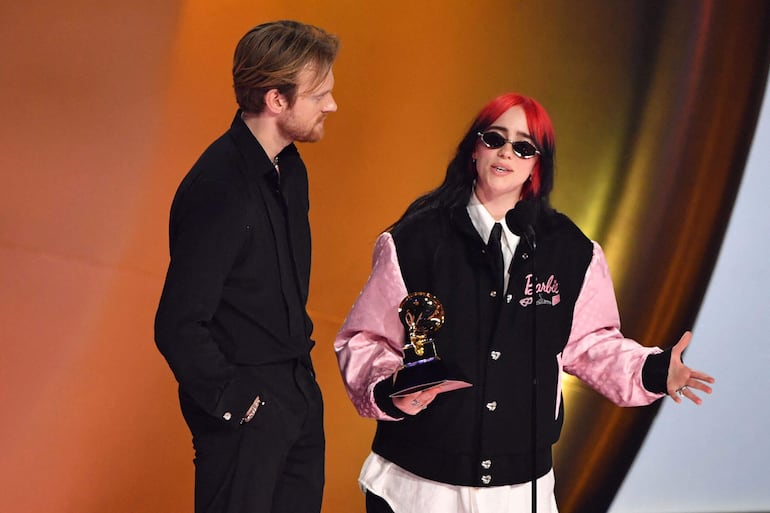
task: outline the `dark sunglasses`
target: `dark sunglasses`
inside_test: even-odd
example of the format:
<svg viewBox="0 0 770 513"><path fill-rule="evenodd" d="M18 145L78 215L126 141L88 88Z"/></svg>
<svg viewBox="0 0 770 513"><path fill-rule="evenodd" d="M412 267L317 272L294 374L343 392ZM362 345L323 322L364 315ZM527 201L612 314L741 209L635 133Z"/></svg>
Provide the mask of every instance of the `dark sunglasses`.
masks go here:
<svg viewBox="0 0 770 513"><path fill-rule="evenodd" d="M529 159L534 157L540 153L534 145L527 141L523 140L517 141L509 140L499 133L494 131L488 131L484 132L478 132L477 135L485 146L492 149L497 149L502 147L507 143L511 143L514 154L518 157L524 159Z"/></svg>

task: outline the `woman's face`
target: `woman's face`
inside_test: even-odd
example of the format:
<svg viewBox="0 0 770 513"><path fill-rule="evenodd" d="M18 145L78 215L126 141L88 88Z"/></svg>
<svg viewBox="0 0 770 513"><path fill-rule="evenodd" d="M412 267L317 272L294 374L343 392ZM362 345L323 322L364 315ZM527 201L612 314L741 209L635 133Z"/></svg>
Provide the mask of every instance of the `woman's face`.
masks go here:
<svg viewBox="0 0 770 513"><path fill-rule="evenodd" d="M500 148L489 148L478 138L472 155L476 162L477 177L476 182L476 195L483 204L504 202L512 208L521 197L522 186L531 174L539 159L539 155L526 159L519 157L514 153L512 144L507 142ZM529 133L525 112L521 106L514 106L507 110L482 132L494 131L498 133L508 140L517 141L527 141L535 145Z"/></svg>

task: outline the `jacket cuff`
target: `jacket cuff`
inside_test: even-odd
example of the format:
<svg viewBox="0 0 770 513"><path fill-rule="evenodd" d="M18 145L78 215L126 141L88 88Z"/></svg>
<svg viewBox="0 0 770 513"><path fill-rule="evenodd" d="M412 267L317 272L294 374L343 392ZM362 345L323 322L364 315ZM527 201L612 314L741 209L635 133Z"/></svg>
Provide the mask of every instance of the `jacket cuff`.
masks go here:
<svg viewBox="0 0 770 513"><path fill-rule="evenodd" d="M378 408L391 417L395 419L401 419L405 417L405 413L394 405L390 394L394 393L393 386L393 381L391 376L375 384L373 393L375 402Z"/></svg>
<svg viewBox="0 0 770 513"><path fill-rule="evenodd" d="M667 384L668 372L671 356L671 349L667 349L662 352L648 355L642 370L642 381L645 388L649 391L655 393L667 394Z"/></svg>

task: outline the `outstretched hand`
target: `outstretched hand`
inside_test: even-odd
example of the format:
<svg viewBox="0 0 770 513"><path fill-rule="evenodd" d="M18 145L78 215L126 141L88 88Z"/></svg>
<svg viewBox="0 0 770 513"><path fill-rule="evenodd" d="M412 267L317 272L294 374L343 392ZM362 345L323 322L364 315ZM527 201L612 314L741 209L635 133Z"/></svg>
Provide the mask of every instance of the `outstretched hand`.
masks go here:
<svg viewBox="0 0 770 513"><path fill-rule="evenodd" d="M677 403L682 403L682 396L697 404L701 404L702 400L693 390L698 390L710 395L713 389L708 385L714 383L714 378L707 374L687 367L682 361L681 357L682 353L689 344L693 334L687 330L672 349L667 381L667 391L669 396Z"/></svg>

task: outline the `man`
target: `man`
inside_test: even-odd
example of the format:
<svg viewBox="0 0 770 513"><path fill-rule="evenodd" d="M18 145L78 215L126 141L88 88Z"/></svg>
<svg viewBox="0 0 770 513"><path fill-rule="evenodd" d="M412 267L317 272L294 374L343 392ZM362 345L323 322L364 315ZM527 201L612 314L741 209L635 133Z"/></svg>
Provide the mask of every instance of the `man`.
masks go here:
<svg viewBox="0 0 770 513"><path fill-rule="evenodd" d="M155 322L155 340L179 383L179 395L183 415L192 433L195 452L195 513L311 513L320 511L324 474L324 443L321 396L310 360L312 324L306 312L310 265L310 240L307 171L293 142L313 142L322 139L326 115L335 111L332 68L339 41L319 28L291 21L260 24L245 35L236 47L233 69L234 88L239 108L230 128L204 152L181 183L172 204L170 218L170 263Z"/></svg>

